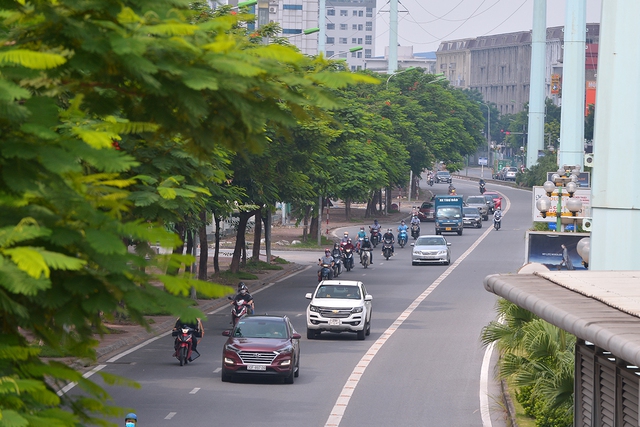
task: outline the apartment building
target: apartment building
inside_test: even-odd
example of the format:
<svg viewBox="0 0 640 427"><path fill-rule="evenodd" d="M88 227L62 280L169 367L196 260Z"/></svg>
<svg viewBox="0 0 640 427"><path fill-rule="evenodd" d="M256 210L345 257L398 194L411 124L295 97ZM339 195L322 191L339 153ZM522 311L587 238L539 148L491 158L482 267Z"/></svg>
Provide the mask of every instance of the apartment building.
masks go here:
<svg viewBox="0 0 640 427"><path fill-rule="evenodd" d="M365 69L365 59L374 57L375 51L375 16L376 0L326 0L326 34L325 57L342 58L346 60L350 69L354 71ZM355 52L349 52L349 49L360 46L364 49Z"/></svg>
<svg viewBox="0 0 640 427"><path fill-rule="evenodd" d="M303 54L316 56L318 53L318 33L305 35L304 30L318 27L319 15L319 4L318 0L260 0L258 3L258 23L261 24L261 12L265 10L268 14L268 22L279 22L282 29L281 36L289 39L289 41L300 49Z"/></svg>

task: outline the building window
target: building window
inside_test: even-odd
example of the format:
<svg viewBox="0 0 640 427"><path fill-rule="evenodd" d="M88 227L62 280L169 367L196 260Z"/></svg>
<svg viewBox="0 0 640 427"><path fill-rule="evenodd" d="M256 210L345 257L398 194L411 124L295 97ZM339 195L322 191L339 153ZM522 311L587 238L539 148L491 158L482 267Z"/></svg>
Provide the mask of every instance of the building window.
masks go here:
<svg viewBox="0 0 640 427"><path fill-rule="evenodd" d="M366 8L366 17L373 17L373 9L371 8Z"/></svg>
<svg viewBox="0 0 640 427"><path fill-rule="evenodd" d="M283 7L284 10L302 10L302 5L290 4L284 4Z"/></svg>
<svg viewBox="0 0 640 427"><path fill-rule="evenodd" d="M333 23L328 23L326 27L328 31L329 30L335 30L335 24Z"/></svg>
<svg viewBox="0 0 640 427"><path fill-rule="evenodd" d="M362 66L359 65L355 68L359 71L362 70Z"/></svg>
<svg viewBox="0 0 640 427"><path fill-rule="evenodd" d="M348 11L346 10L340 10L340 16L348 16Z"/></svg>
<svg viewBox="0 0 640 427"><path fill-rule="evenodd" d="M371 58L372 56L372 50L370 49L365 49L365 58Z"/></svg>
<svg viewBox="0 0 640 427"><path fill-rule="evenodd" d="M356 57L356 53L358 52L352 52L351 55L351 57L355 58Z"/></svg>
<svg viewBox="0 0 640 427"><path fill-rule="evenodd" d="M339 38L339 44L347 44L348 42L346 37L343 37Z"/></svg>
<svg viewBox="0 0 640 427"><path fill-rule="evenodd" d="M355 52L357 53L357 58L362 58L362 51Z"/></svg>
<svg viewBox="0 0 640 427"><path fill-rule="evenodd" d="M334 37L327 37L326 42L326 44L335 44L335 40Z"/></svg>
<svg viewBox="0 0 640 427"><path fill-rule="evenodd" d="M358 24L358 30L361 31L363 30L363 26L362 24Z"/></svg>
<svg viewBox="0 0 640 427"><path fill-rule="evenodd" d="M300 29L283 29L282 32L284 34L301 34L302 32L302 30Z"/></svg>
<svg viewBox="0 0 640 427"><path fill-rule="evenodd" d="M351 66L351 71L356 71L356 67L355 66Z"/></svg>
<svg viewBox="0 0 640 427"><path fill-rule="evenodd" d="M357 38L352 38L351 41L352 44L357 44Z"/></svg>
<svg viewBox="0 0 640 427"><path fill-rule="evenodd" d="M358 38L357 40L357 44L360 45L362 45L363 41L363 38Z"/></svg>
<svg viewBox="0 0 640 427"><path fill-rule="evenodd" d="M368 45L372 45L372 36L368 35L369 36L365 36L365 44Z"/></svg>
<svg viewBox="0 0 640 427"><path fill-rule="evenodd" d="M362 10L359 10L358 12L358 16L361 17L363 17L364 13Z"/></svg>
<svg viewBox="0 0 640 427"><path fill-rule="evenodd" d="M352 24L352 30L357 30L357 24Z"/></svg>
<svg viewBox="0 0 640 427"><path fill-rule="evenodd" d="M335 16L335 9L328 9L327 12L327 16Z"/></svg>
<svg viewBox="0 0 640 427"><path fill-rule="evenodd" d="M372 31L372 23L373 22L369 21L365 23L366 25L366 31Z"/></svg>
<svg viewBox="0 0 640 427"><path fill-rule="evenodd" d="M326 51L326 57L328 58L334 55L334 51Z"/></svg>
<svg viewBox="0 0 640 427"><path fill-rule="evenodd" d="M348 24L340 24L340 30L348 30Z"/></svg>
<svg viewBox="0 0 640 427"><path fill-rule="evenodd" d="M357 16L357 10L353 10L352 12L352 16Z"/></svg>

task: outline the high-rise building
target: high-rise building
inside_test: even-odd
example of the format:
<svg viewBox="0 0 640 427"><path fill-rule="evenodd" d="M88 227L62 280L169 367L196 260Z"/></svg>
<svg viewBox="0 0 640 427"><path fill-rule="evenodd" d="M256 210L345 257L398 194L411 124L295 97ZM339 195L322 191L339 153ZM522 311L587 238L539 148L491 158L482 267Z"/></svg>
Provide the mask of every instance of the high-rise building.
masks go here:
<svg viewBox="0 0 640 427"><path fill-rule="evenodd" d="M372 58L375 54L375 16L376 0L326 0L326 36L325 57L344 58L352 71L360 70L365 68L364 63L365 58ZM349 49L360 46L364 49L354 52L349 52Z"/></svg>
<svg viewBox="0 0 640 427"><path fill-rule="evenodd" d="M281 36L289 39L289 41L300 49L302 53L309 55L318 55L318 33L310 34L304 34L304 30L318 27L318 0L259 0L258 5L258 19L263 10L268 13L268 22L278 22L282 28L282 32Z"/></svg>

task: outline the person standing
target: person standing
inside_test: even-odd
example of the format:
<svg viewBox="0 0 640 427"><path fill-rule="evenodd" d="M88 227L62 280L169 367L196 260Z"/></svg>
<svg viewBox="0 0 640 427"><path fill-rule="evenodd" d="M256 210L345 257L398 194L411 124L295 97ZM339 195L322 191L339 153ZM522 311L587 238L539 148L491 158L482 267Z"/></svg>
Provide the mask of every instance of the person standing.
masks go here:
<svg viewBox="0 0 640 427"><path fill-rule="evenodd" d="M561 269L563 265L566 266L567 270L574 270L574 268L568 252L568 250L564 244L561 245L562 251L562 260L560 266L559 264L559 269Z"/></svg>

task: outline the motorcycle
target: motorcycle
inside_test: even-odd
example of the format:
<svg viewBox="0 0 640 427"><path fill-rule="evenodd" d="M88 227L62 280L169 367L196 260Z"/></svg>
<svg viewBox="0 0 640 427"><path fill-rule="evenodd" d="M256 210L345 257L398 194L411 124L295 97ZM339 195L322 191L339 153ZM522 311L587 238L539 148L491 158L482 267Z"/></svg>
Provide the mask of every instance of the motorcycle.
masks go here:
<svg viewBox="0 0 640 427"><path fill-rule="evenodd" d="M374 248L376 247L380 240L380 237L379 230L371 230L370 240Z"/></svg>
<svg viewBox="0 0 640 427"><path fill-rule="evenodd" d="M414 240L418 238L420 234L420 229L419 225L415 224L414 223L411 227L411 235Z"/></svg>
<svg viewBox="0 0 640 427"><path fill-rule="evenodd" d="M319 281L324 280L328 280L332 278L332 268L331 264L322 263L321 266L319 277Z"/></svg>
<svg viewBox="0 0 640 427"><path fill-rule="evenodd" d="M499 217L495 217L494 215L494 227L496 231L500 229L501 225L501 216Z"/></svg>
<svg viewBox="0 0 640 427"><path fill-rule="evenodd" d="M407 230L400 230L398 233L398 243L402 249L405 246L408 240Z"/></svg>
<svg viewBox="0 0 640 427"><path fill-rule="evenodd" d="M435 185L434 184L434 181L432 177L429 177L428 181L428 185L431 186Z"/></svg>
<svg viewBox="0 0 640 427"><path fill-rule="evenodd" d="M343 263L346 270L349 271L353 268L353 250L351 249L344 249L343 259Z"/></svg>
<svg viewBox="0 0 640 427"><path fill-rule="evenodd" d="M486 190L485 188L485 184L483 183L479 185L479 190L481 194L484 194Z"/></svg>
<svg viewBox="0 0 640 427"><path fill-rule="evenodd" d="M232 307L231 311L232 321L233 326L235 326L240 318L248 314L252 314L251 306L249 302L243 299L237 300L231 297L227 298L232 301Z"/></svg>
<svg viewBox="0 0 640 427"><path fill-rule="evenodd" d="M341 255L335 254L337 255L333 255L334 260L333 273L333 277L337 277L341 274L342 270L342 260Z"/></svg>
<svg viewBox="0 0 640 427"><path fill-rule="evenodd" d="M361 263L365 269L366 268L371 264L370 263L370 253L371 249L363 249L362 252L361 259Z"/></svg>
<svg viewBox="0 0 640 427"><path fill-rule="evenodd" d="M384 241L383 244L382 251L383 255L386 259L387 261L393 254L392 245L393 245L391 241Z"/></svg>
<svg viewBox="0 0 640 427"><path fill-rule="evenodd" d="M200 356L199 352L196 350L192 350L193 340L195 340L195 330L187 326L183 325L183 327L177 330L172 332L172 336L176 336L174 344L175 351L173 356L177 358L182 366L195 359Z"/></svg>

